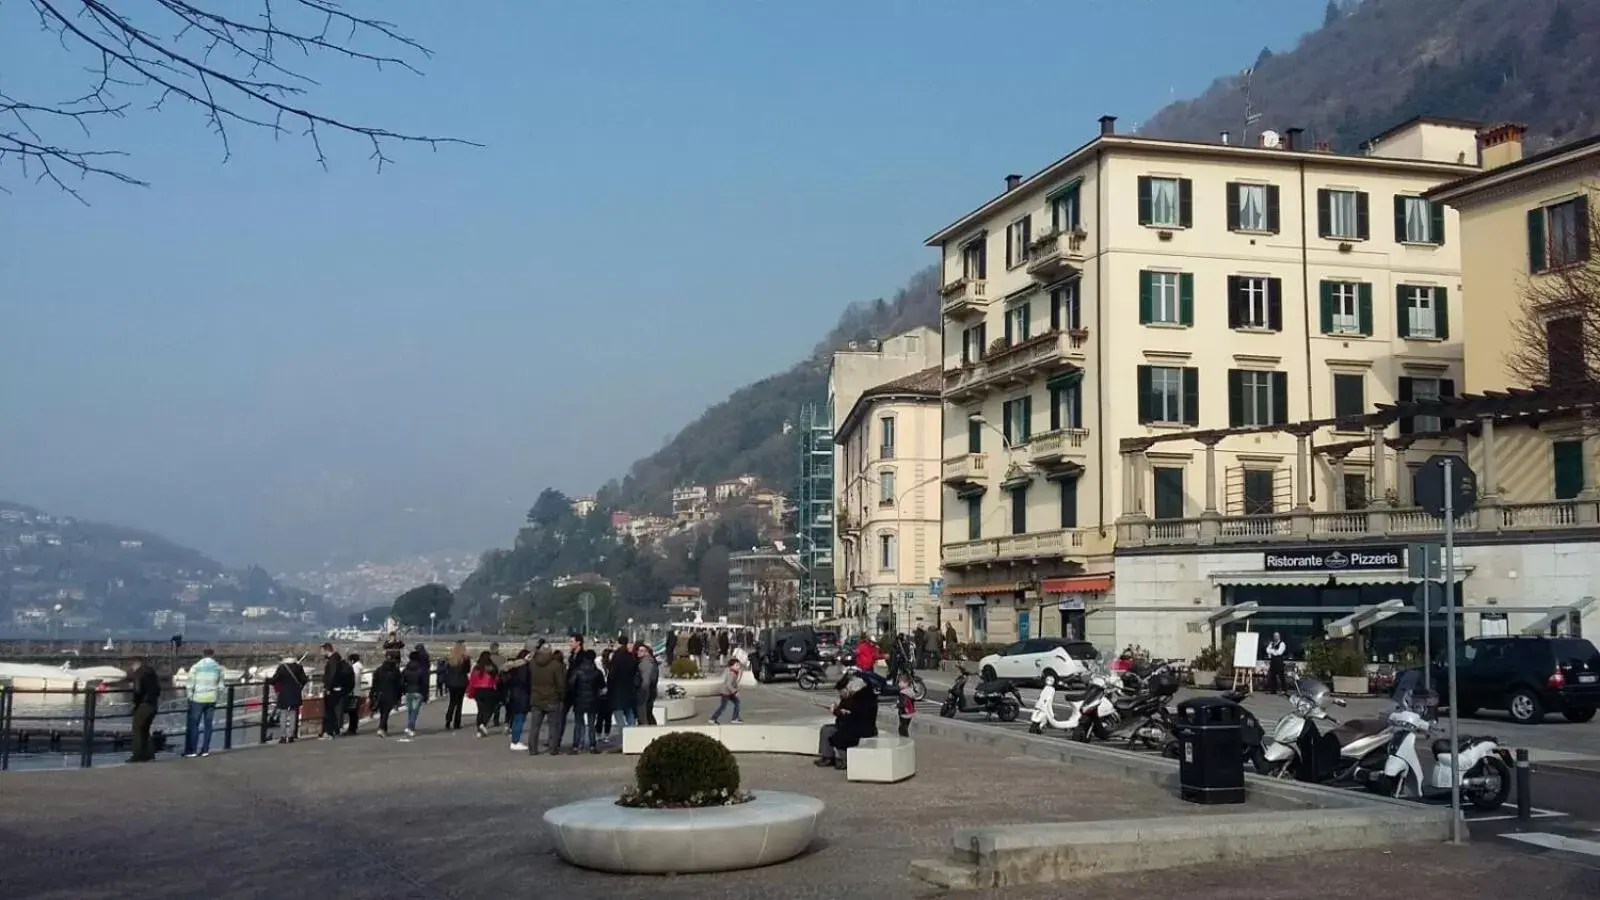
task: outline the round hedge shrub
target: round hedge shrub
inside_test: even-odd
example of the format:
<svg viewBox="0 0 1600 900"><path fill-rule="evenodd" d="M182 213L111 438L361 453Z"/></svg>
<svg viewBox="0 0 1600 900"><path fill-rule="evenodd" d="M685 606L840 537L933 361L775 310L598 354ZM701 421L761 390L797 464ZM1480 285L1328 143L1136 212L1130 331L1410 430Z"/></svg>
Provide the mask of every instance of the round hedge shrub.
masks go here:
<svg viewBox="0 0 1600 900"><path fill-rule="evenodd" d="M698 661L688 657L682 657L672 661L669 666L669 674L675 678L693 678L699 675Z"/></svg>
<svg viewBox="0 0 1600 900"><path fill-rule="evenodd" d="M694 733L669 733L653 741L642 753L635 769L635 783L622 797L622 805L656 808L689 808L719 806L743 802L749 798L740 792L740 772L734 754L716 740L708 736Z"/></svg>

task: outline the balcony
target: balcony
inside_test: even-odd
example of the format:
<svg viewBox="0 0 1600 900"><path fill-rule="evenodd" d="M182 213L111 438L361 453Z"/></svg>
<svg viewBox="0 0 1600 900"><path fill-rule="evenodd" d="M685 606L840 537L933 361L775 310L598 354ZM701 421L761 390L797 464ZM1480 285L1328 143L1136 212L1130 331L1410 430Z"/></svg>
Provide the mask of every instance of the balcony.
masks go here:
<svg viewBox="0 0 1600 900"><path fill-rule="evenodd" d="M1084 359L1084 347L1087 341L1086 330L1048 332L1008 346L1002 344L979 362L946 371L944 389L945 398L960 404L979 398L992 391L1004 389L1027 383L1037 377L1080 367L1078 363Z"/></svg>
<svg viewBox="0 0 1600 900"><path fill-rule="evenodd" d="M945 286L941 290L943 315L959 319L965 319L982 316L989 302L985 280L963 277Z"/></svg>
<svg viewBox="0 0 1600 900"><path fill-rule="evenodd" d="M1027 447L1030 462L1046 470L1064 468L1071 464L1081 465L1087 460L1090 443L1088 430L1080 428L1065 428L1032 437Z"/></svg>
<svg viewBox="0 0 1600 900"><path fill-rule="evenodd" d="M1055 282L1081 271L1086 259L1084 248L1086 244L1086 234L1080 230L1043 235L1029 246L1030 260L1026 268L1027 272L1041 283Z"/></svg>
<svg viewBox="0 0 1600 900"><path fill-rule="evenodd" d="M1062 529L1050 531L1030 533L944 545L941 550L943 566L955 568L986 563L1079 557L1086 555L1086 535L1084 529Z"/></svg>
<svg viewBox="0 0 1600 900"><path fill-rule="evenodd" d="M944 483L958 490L974 487L985 487L990 478L987 466L987 453L968 453L945 459L942 466L942 479Z"/></svg>

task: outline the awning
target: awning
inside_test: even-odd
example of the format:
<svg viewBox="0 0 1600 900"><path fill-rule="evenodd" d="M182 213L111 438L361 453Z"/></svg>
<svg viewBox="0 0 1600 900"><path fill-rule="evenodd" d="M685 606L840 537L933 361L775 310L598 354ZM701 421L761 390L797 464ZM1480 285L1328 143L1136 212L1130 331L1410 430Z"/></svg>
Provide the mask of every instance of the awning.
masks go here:
<svg viewBox="0 0 1600 900"><path fill-rule="evenodd" d="M1052 578L1044 579L1040 589L1045 593L1104 593L1111 589L1113 576L1109 574Z"/></svg>
<svg viewBox="0 0 1600 900"><path fill-rule="evenodd" d="M1214 610L1207 615L1207 623L1209 627L1214 628L1248 619L1259 611L1259 603L1255 601L1248 601Z"/></svg>
<svg viewBox="0 0 1600 900"><path fill-rule="evenodd" d="M1023 584L1019 582L1009 582L1005 583L999 583L964 585L946 585L943 592L948 595L959 596L990 594L1010 594L1023 589Z"/></svg>
<svg viewBox="0 0 1600 900"><path fill-rule="evenodd" d="M1522 629L1522 635L1545 635L1555 623L1573 613L1581 614L1596 603L1596 597L1586 597L1570 604L1550 608L1538 620ZM1500 611L1509 612L1514 610L1507 609Z"/></svg>
<svg viewBox="0 0 1600 900"><path fill-rule="evenodd" d="M1401 612L1408 612L1411 608L1404 600L1396 598L1384 601L1379 604L1361 607L1351 614L1327 624L1325 631L1328 637L1334 639L1347 638Z"/></svg>
<svg viewBox="0 0 1600 900"><path fill-rule="evenodd" d="M967 607L980 606L985 606L987 602L986 597L982 595L972 595L966 597L964 603Z"/></svg>
<svg viewBox="0 0 1600 900"><path fill-rule="evenodd" d="M1212 584L1218 586L1323 586L1329 583L1330 577L1338 586L1401 584L1419 584L1423 579L1410 577L1404 569L1368 571L1328 571L1324 570L1299 572L1254 571L1213 573L1210 577ZM1461 566L1454 569L1455 582L1460 583L1471 573L1473 566Z"/></svg>

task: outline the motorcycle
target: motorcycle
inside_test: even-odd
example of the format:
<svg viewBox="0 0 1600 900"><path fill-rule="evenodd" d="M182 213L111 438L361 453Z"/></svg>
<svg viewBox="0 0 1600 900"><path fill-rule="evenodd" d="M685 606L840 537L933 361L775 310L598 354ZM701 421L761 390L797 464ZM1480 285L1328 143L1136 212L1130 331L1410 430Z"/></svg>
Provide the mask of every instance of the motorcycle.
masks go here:
<svg viewBox="0 0 1600 900"><path fill-rule="evenodd" d="M1117 702L1122 696L1124 682L1118 673L1111 672L1097 664L1091 664L1087 678L1088 686L1077 708L1077 719L1073 735L1079 742L1088 742L1092 736L1105 741L1120 727L1123 718Z"/></svg>
<svg viewBox="0 0 1600 900"><path fill-rule="evenodd" d="M880 702L891 702L899 696L897 678L893 675L887 678L872 671L862 669L849 665L845 670L846 675L854 674L863 679L877 694ZM901 674L909 676L912 698L918 702L925 700L927 695L927 688L924 680L907 669L902 669Z"/></svg>
<svg viewBox="0 0 1600 900"><path fill-rule="evenodd" d="M973 692L969 703L965 687L972 674L964 668L958 666L958 675L941 706L939 713L941 717L950 718L959 713L983 712L988 717L995 717L1004 722L1014 721L1019 715L1022 705L1021 693L1010 679L996 679L979 684Z"/></svg>
<svg viewBox="0 0 1600 900"><path fill-rule="evenodd" d="M1371 791L1399 798L1408 796L1421 800L1434 800L1450 796L1453 770L1458 771L1462 800L1483 811L1493 811L1503 805L1510 794L1513 762L1510 751L1500 746L1497 737L1461 735L1454 749L1447 738L1436 739L1431 746L1434 763L1426 779L1416 747L1418 739L1431 736L1437 729L1437 700L1431 693L1414 693L1407 691L1387 719L1395 731L1387 743L1388 753L1381 769L1360 767L1352 774Z"/></svg>
<svg viewBox="0 0 1600 900"><path fill-rule="evenodd" d="M1345 700L1333 697L1326 684L1314 678L1302 677L1297 680L1290 696L1291 712L1277 721L1272 734L1264 740L1264 752L1254 760L1259 774L1316 783L1336 780L1353 771L1377 751L1383 750L1392 731L1384 726L1370 727L1371 723L1357 720L1342 725L1326 711L1327 704L1346 706ZM1321 721L1337 727L1329 731L1319 731L1313 721Z"/></svg>
<svg viewBox="0 0 1600 900"><path fill-rule="evenodd" d="M1137 722L1126 738L1130 749L1149 748L1173 757L1177 756L1177 745L1168 704L1179 688L1177 675L1168 664L1160 664L1143 676L1124 675L1124 683L1133 685L1137 693L1123 701L1113 701L1119 716L1125 720Z"/></svg>
<svg viewBox="0 0 1600 900"><path fill-rule="evenodd" d="M1030 721L1029 732L1033 734L1042 734L1045 727L1066 731L1075 730L1079 717L1079 708L1077 704L1068 703L1071 715L1064 721L1056 719L1054 712L1054 700L1056 692L1056 683L1054 675L1046 675L1043 680L1043 686L1033 709Z"/></svg>
<svg viewBox="0 0 1600 900"><path fill-rule="evenodd" d="M826 663L816 660L804 660L800 665L800 670L797 676L798 686L803 690L812 691L818 689L826 676Z"/></svg>

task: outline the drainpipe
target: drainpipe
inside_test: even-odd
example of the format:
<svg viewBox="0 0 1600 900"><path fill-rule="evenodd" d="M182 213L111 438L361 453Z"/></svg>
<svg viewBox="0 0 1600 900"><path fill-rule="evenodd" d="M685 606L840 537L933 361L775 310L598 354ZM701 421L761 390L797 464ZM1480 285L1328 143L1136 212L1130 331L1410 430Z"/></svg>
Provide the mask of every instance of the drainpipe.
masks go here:
<svg viewBox="0 0 1600 900"><path fill-rule="evenodd" d="M1103 325L1105 306L1104 266L1106 225L1103 214L1105 186L1103 175L1103 161L1104 151L1103 146L1096 151L1096 173L1097 179L1096 202L1097 249L1095 262L1096 272L1096 293L1095 336L1097 355L1096 361L1100 366L1096 380L1096 433L1101 443L1100 463L1097 467L1099 536L1103 538L1107 535L1106 518L1106 466L1108 437L1104 424L1106 382L1105 361L1105 331Z"/></svg>
<svg viewBox="0 0 1600 900"><path fill-rule="evenodd" d="M1298 161L1300 204L1300 250L1302 274L1303 339L1305 367L1305 391L1307 399L1307 419L1315 419L1313 404L1314 400L1311 333L1311 302L1310 298L1306 193L1306 170L1305 159ZM1306 479L1309 483L1305 486L1308 491L1309 503L1314 504L1317 498L1314 459L1308 459Z"/></svg>

